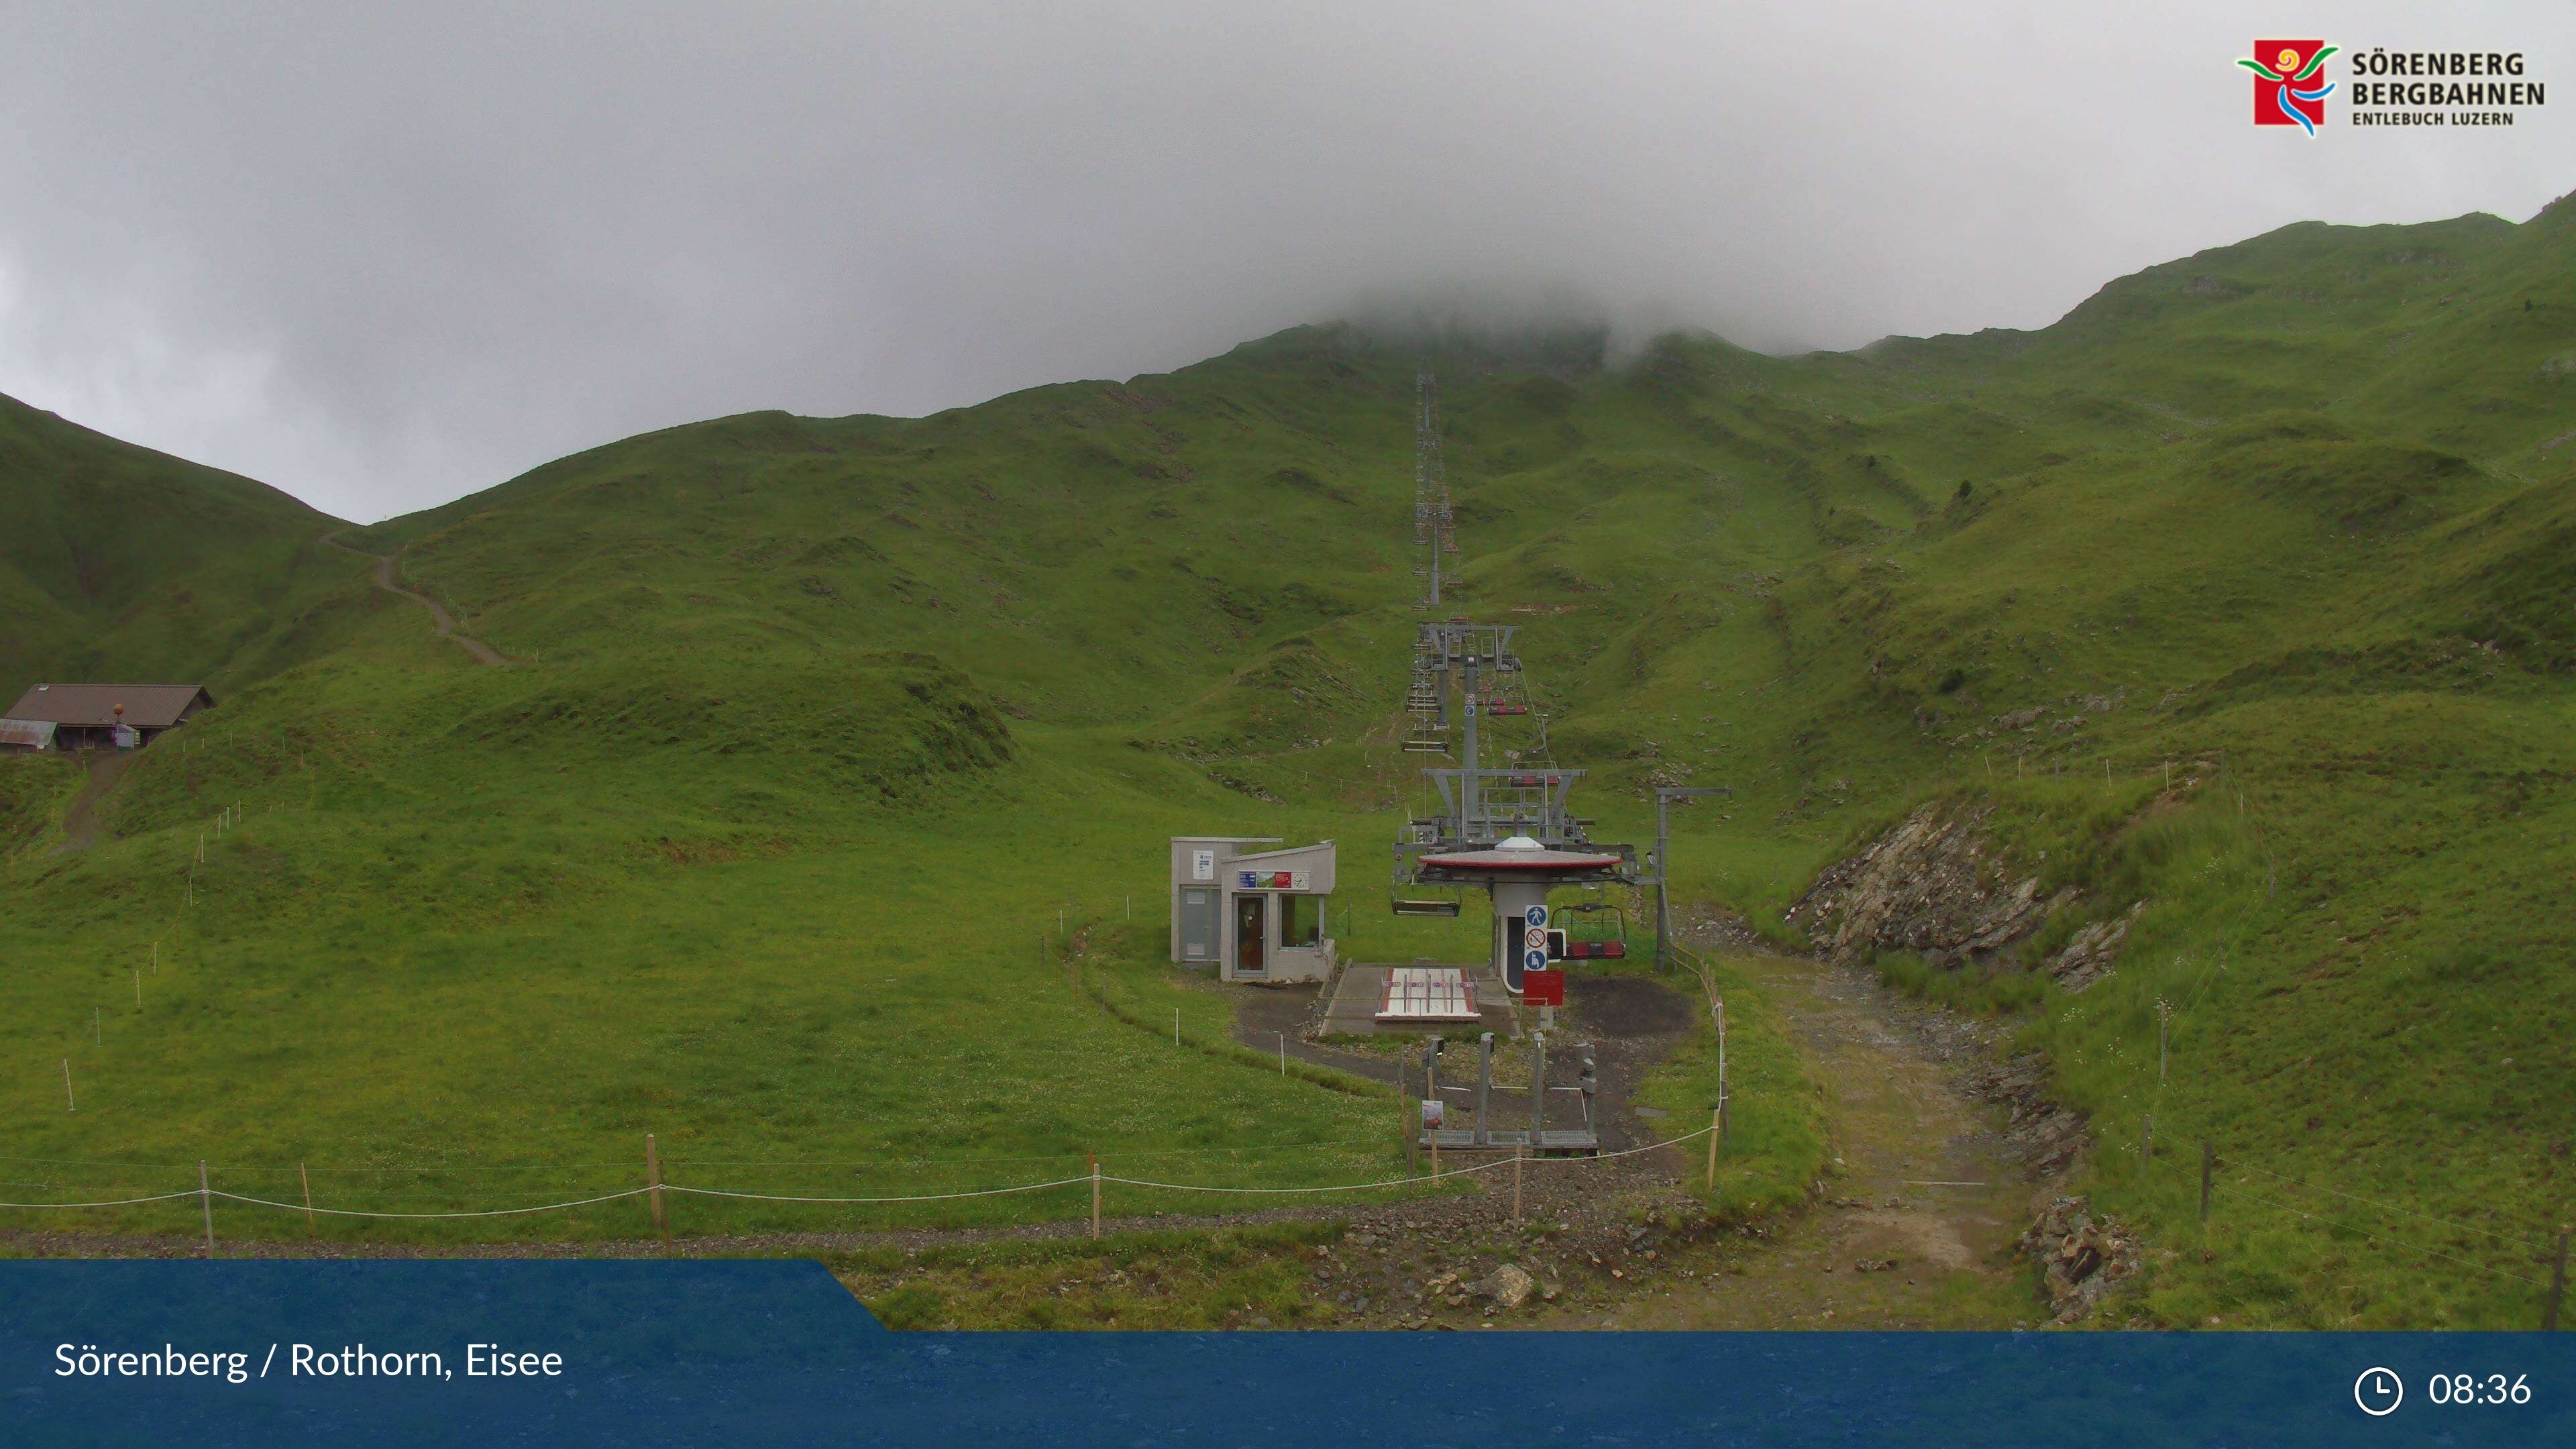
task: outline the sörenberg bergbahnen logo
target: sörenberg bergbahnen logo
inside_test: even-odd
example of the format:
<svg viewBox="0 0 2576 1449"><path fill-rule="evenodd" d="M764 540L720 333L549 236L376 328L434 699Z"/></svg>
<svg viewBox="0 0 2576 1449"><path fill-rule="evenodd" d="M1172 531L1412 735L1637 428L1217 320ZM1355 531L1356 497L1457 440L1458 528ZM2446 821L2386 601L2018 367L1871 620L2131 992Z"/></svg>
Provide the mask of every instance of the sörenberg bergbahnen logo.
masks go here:
<svg viewBox="0 0 2576 1449"><path fill-rule="evenodd" d="M2359 128L2512 127L2520 110L2545 104L2546 85L2529 74L2525 52L2500 48L2395 50L2377 46L2346 49L2314 40L2259 40L2251 57L2235 63L2253 74L2254 123L2264 126L2297 126L2313 138L2327 122L2327 98L2341 88L2346 124ZM2350 83L2340 87L2324 75L2327 60L2337 55L2350 73Z"/></svg>
<svg viewBox="0 0 2576 1449"><path fill-rule="evenodd" d="M2316 40L2260 40L2255 43L2255 58L2238 60L2237 64L2254 72L2255 125L2299 125L2311 137L2325 120L2325 99L2336 87L2319 76L2324 64L2337 48Z"/></svg>

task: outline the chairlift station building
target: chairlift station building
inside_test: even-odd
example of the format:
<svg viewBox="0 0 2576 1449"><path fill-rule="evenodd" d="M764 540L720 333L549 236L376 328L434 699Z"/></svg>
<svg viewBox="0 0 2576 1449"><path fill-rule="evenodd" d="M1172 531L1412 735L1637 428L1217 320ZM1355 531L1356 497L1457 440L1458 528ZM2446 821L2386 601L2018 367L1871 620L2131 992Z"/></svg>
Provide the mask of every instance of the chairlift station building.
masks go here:
<svg viewBox="0 0 2576 1449"><path fill-rule="evenodd" d="M1334 841L1283 849L1258 849L1280 843L1271 837L1184 836L1171 838L1171 960L1183 965L1214 966L1221 980L1254 982L1321 982L1330 978L1335 958L1325 904L1335 887L1337 853Z"/></svg>

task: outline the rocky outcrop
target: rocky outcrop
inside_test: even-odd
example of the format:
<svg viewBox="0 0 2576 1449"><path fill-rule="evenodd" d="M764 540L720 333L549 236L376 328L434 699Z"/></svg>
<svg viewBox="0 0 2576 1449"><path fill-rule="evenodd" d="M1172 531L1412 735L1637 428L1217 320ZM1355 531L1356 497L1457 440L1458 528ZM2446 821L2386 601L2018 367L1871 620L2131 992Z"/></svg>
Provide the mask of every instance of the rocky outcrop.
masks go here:
<svg viewBox="0 0 2576 1449"><path fill-rule="evenodd" d="M2071 1324L2085 1317L2120 1283L2139 1270L2140 1256L2135 1238L2111 1218L2091 1215L2086 1197L2061 1197L2050 1204L2018 1241L2022 1251L2039 1262L2057 1325Z"/></svg>
<svg viewBox="0 0 2576 1449"><path fill-rule="evenodd" d="M2008 869L1986 838L1981 825L1992 808L1948 814L1939 803L1928 804L1861 851L1827 870L1785 916L1805 929L1822 954L1839 964L1863 964L1878 950L1909 950L1940 966L1987 960L2002 948L2027 936L2075 893L2067 889L2042 899L2037 878Z"/></svg>
<svg viewBox="0 0 2576 1449"><path fill-rule="evenodd" d="M2088 1143L2087 1117L2051 1099L2046 1089L2049 1074L2045 1060L2039 1053L2022 1053L1978 1073L1973 1088L1981 1096L2008 1109L2011 1118L2004 1134L2005 1150L2035 1181L2065 1170Z"/></svg>
<svg viewBox="0 0 2576 1449"><path fill-rule="evenodd" d="M2066 945L2051 957L2044 968L2066 992L2079 992L2109 976L2127 932L2147 907L2144 900L2135 903L2124 914L2088 924L2076 932Z"/></svg>

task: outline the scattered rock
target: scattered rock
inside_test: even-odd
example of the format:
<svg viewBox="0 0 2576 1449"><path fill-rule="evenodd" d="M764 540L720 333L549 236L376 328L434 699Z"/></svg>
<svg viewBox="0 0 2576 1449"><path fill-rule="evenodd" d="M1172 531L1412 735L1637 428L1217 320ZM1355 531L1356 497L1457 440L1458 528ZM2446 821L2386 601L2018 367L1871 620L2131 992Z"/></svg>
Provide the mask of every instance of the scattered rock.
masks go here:
<svg viewBox="0 0 2576 1449"><path fill-rule="evenodd" d="M1495 1307L1508 1310L1518 1307L1529 1298L1537 1285L1531 1275L1517 1266L1505 1263L1475 1286L1475 1293L1491 1300Z"/></svg>
<svg viewBox="0 0 2576 1449"><path fill-rule="evenodd" d="M2140 1259L2135 1237L2110 1217L2094 1217L2085 1197L2061 1197L2052 1202L2019 1240L2020 1248L2040 1263L2057 1325L2071 1324L2087 1316L2120 1283L2138 1270Z"/></svg>

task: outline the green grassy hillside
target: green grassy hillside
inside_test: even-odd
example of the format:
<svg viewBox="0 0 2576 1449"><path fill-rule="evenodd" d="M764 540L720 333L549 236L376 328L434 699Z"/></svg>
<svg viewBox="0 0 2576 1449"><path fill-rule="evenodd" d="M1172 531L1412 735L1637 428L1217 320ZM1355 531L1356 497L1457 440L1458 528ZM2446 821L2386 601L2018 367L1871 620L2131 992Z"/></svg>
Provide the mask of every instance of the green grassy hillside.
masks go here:
<svg viewBox="0 0 2576 1449"><path fill-rule="evenodd" d="M1393 1161L1392 1107L1229 1055L1220 1000L1157 968L1164 835L1237 831L1344 842L1337 936L1360 957L1472 949L1473 928L1388 917L1381 854L1416 786L1392 743L1412 636L1411 351L1317 326L1166 375L1048 387L920 420L744 415L612 443L434 511L354 533L521 666L484 669L435 639L406 600L326 590L293 646L255 651L215 730L142 762L108 805L113 838L76 858L24 852L3 869L0 1099L19 1158L231 1165L249 1181L311 1159L384 1202L540 1190L511 1172L574 1163L621 1187L647 1129L688 1176L805 1192L1058 1174L1088 1149L1244 1183L1376 1172ZM2115 975L2077 996L2028 976L1887 969L1925 990L2005 1014L2102 1142L2084 1186L2161 1248L2132 1310L2172 1323L2522 1326L2536 1241L2565 1209L2569 927L2547 908L2570 869L2576 700L2576 205L2534 219L2361 228L2302 225L2115 281L2055 326L1781 359L1680 335L1611 367L1580 337L1545 353L1436 348L1460 530L1454 608L1519 624L1557 761L1584 767L1603 839L1643 839L1651 783L1730 783L1736 795L1677 813L1676 876L1768 929L1820 868L1927 799L1985 808L1997 850L2077 898L2030 950L2146 900ZM2239 1193L2204 1236L2184 1156L2213 1140ZM689 1203L691 1226L817 1224L816 1209ZM943 1208L958 1221L1082 1210L1065 1192ZM623 1204L493 1233L631 1231ZM1093 991L1045 954L1069 897ZM200 825L235 799L248 811L188 885ZM2173 1152L2139 1167L2134 1141L2147 1112ZM51 794L32 784L7 797L39 833ZM61 1111L62 1059L96 1097ZM1530 720L1497 730L1498 750L1536 748Z"/></svg>
<svg viewBox="0 0 2576 1449"><path fill-rule="evenodd" d="M358 561L318 544L339 523L260 483L117 441L10 399L0 399L0 579L0 687L10 698L40 678L231 682L256 678L325 651L345 636L344 615L367 606L355 587Z"/></svg>

